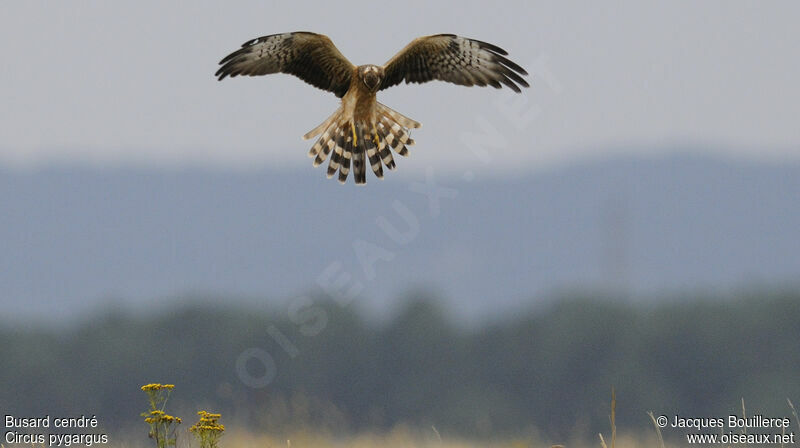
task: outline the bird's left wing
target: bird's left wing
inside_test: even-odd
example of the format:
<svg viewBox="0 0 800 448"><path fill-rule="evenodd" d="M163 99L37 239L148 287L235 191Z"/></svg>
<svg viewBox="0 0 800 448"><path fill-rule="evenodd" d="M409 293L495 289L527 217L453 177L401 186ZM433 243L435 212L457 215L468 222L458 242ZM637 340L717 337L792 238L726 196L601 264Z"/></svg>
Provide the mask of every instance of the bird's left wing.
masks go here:
<svg viewBox="0 0 800 448"><path fill-rule="evenodd" d="M415 39L384 65L385 74L380 89L384 89L399 84L404 80L408 83L422 83L434 80L440 80L466 86L484 86L489 85L500 89L502 84L520 93L520 86L526 87L530 85L519 75L528 75L524 69L505 57L508 53L503 49L488 43L451 34L440 34Z"/></svg>
<svg viewBox="0 0 800 448"><path fill-rule="evenodd" d="M354 66L346 59L327 36L308 32L293 32L260 37L244 43L240 49L230 54L220 61L221 68L214 74L221 80L228 76L233 77L240 75L253 76L280 73L291 74L318 88L335 93L339 97L343 97L349 87Z"/></svg>

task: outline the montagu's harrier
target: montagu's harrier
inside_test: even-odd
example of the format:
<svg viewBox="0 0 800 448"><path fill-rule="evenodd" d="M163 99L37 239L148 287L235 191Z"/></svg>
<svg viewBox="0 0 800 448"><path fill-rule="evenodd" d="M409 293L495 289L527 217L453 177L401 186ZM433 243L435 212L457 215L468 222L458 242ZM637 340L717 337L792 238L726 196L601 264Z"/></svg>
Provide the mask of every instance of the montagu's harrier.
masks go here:
<svg viewBox="0 0 800 448"><path fill-rule="evenodd" d="M406 146L415 143L409 136L409 128L419 128L421 124L376 101L376 92L401 83L422 83L434 80L441 80L464 86L492 86L499 89L503 84L516 92L530 85L520 76L528 74L523 68L506 58L507 52L492 44L451 34L440 34L415 39L383 66L371 65L355 66L346 59L327 36L309 32L292 32L261 37L245 42L241 48L222 59L216 75L219 80L240 75L252 76L279 73L291 74L316 87L333 93L341 99L341 105L330 117L302 137L306 140L322 134L307 154L314 159L314 166L320 165L331 155L327 173L329 179L339 170L338 180L344 184L350 171L351 159L356 184L365 184L367 160L378 179L383 177L383 164L390 170L396 167L390 148L402 156L409 154Z"/></svg>

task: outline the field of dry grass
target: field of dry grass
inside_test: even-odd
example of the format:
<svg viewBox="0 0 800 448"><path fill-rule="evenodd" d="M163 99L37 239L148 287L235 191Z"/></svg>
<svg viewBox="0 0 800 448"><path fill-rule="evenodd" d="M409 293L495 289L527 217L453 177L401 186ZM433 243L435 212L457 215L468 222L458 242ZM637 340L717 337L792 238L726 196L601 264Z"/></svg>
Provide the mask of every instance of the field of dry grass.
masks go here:
<svg viewBox="0 0 800 448"><path fill-rule="evenodd" d="M609 409L609 433L591 435L583 434L572 437L568 440L545 440L536 436L491 440L472 440L447 433L443 434L433 426L429 428L413 428L401 424L386 432L367 432L349 435L333 434L329 431L305 426L295 430L285 430L277 434L266 431L262 433L235 429L235 425L229 425L227 431L224 425L215 426L213 432L216 437L212 439L200 437L194 442L191 437L178 436L177 428L172 428L175 419L179 424L181 420L167 415L162 411L174 386L155 383L141 387L150 397L150 413L141 414L149 417L144 420L151 425L151 434L161 435L155 438L157 448L167 448L171 446L182 448L192 448L195 442L199 442L200 448L239 448L250 447L273 448L285 447L330 448L406 448L410 447L429 448L525 448L533 447L620 448L647 447L666 448L653 418L653 427L638 434L617 435L616 420L616 398L613 389ZM130 434L112 445L130 448L146 448L154 444L136 434ZM213 415L215 425L220 414L211 414L200 410L201 418L194 428L206 424L203 415ZM172 420L163 421L165 416Z"/></svg>
<svg viewBox="0 0 800 448"><path fill-rule="evenodd" d="M150 439L147 432L134 430L123 435L110 432L108 446L131 448L189 448L258 448L291 448L295 447L316 448L410 448L530 448L534 447L555 448L675 448L686 444L665 443L654 415L650 415L651 425L644 425L633 432L617 433L616 399L613 389L608 411L608 428L601 434L588 434L577 431L565 440L551 440L535 435L507 439L477 440L441 432L435 427L423 428L399 425L390 430L349 434L333 432L329 429L301 426L294 430L264 431L242 429L234 423L227 428L217 422L221 415L202 411L198 412L199 420L187 433L184 427L180 432L175 424L181 424L181 419L167 415L163 410L168 396L174 385L150 384L142 387L151 399L151 411L142 414L150 426ZM798 416L792 403L787 400L792 415L797 422ZM21 445L0 444L0 448L14 448ZM744 416L747 410L742 399L741 412Z"/></svg>
<svg viewBox="0 0 800 448"><path fill-rule="evenodd" d="M476 441L442 434L434 427L424 431L401 426L385 433L366 433L344 437L327 435L309 430L291 432L283 437L277 437L240 432L228 434L225 446L237 448L242 447L287 448L297 447L316 448L371 448L375 447L388 448L526 448L540 447L563 448L639 448L643 447L664 448L674 448L670 445L665 444L655 424L650 431L643 431L639 434L617 434L616 421L616 400L613 391L609 415L609 433L599 434L594 437L576 436L570 440L550 441L537 438L520 438L508 440Z"/></svg>

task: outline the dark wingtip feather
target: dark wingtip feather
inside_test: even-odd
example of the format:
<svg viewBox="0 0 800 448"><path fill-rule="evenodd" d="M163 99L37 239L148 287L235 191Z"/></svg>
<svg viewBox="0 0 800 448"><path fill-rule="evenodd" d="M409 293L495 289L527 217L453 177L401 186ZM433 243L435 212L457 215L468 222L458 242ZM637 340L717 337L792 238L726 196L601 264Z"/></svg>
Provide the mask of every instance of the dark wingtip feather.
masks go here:
<svg viewBox="0 0 800 448"><path fill-rule="evenodd" d="M528 75L527 71L523 68L509 59L502 56L496 55L495 57L497 61L511 69L523 75Z"/></svg>
<svg viewBox="0 0 800 448"><path fill-rule="evenodd" d="M508 53L507 51L493 44L478 40L474 39L468 39L475 42L476 42L481 46L479 47L484 48L500 55L506 56Z"/></svg>
<svg viewBox="0 0 800 448"><path fill-rule="evenodd" d="M227 69L226 67L222 67L215 72L214 76L218 78L219 82L220 81L231 74L230 73Z"/></svg>
<svg viewBox="0 0 800 448"><path fill-rule="evenodd" d="M504 73L500 81L502 83L517 93L521 93L521 89L506 75Z"/></svg>
<svg viewBox="0 0 800 448"><path fill-rule="evenodd" d="M240 56L244 56L252 50L246 49L240 49L233 52L222 59L218 64L221 66L215 74L219 81L229 76L234 77L240 73L234 68L241 60Z"/></svg>
<svg viewBox="0 0 800 448"><path fill-rule="evenodd" d="M508 69L503 71L504 76L510 78L514 81L520 85L524 87L529 87L529 85L526 80L525 80L519 75L513 71Z"/></svg>
<svg viewBox="0 0 800 448"><path fill-rule="evenodd" d="M252 51L251 49L247 48L241 48L229 54L222 59L219 63L220 65L225 64L235 58L241 55L243 55Z"/></svg>

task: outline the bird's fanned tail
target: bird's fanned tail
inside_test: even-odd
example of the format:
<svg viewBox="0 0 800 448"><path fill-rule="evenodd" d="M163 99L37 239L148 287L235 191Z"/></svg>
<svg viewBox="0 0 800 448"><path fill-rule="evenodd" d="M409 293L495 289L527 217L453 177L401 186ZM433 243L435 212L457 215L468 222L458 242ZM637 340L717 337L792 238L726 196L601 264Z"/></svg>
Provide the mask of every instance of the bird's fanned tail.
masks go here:
<svg viewBox="0 0 800 448"><path fill-rule="evenodd" d="M414 141L410 138L409 129L418 128L421 124L377 102L377 112L374 123L369 121L353 121L353 117L346 117L341 107L321 124L302 137L307 140L319 135L321 136L308 152L309 157L314 158L313 165L318 167L330 156L326 177L331 178L339 171L338 182L345 183L352 166L356 184L366 184L366 166L368 162L376 177L383 179L383 167L393 170L396 166L391 150L402 156L408 156L408 146L414 145Z"/></svg>

